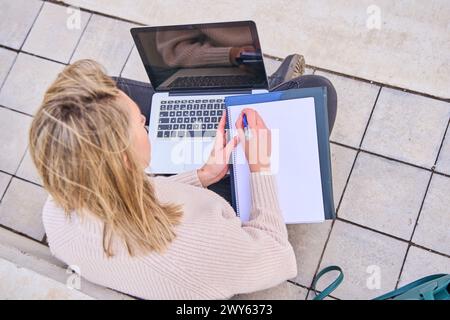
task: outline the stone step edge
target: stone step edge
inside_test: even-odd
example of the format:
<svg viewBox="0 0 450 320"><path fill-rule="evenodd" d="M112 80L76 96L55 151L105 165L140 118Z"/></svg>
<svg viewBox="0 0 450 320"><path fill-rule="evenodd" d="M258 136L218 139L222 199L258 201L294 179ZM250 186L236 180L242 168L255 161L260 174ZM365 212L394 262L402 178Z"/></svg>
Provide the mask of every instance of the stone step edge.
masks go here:
<svg viewBox="0 0 450 320"><path fill-rule="evenodd" d="M68 270L65 264L53 257L48 247L32 240L0 227L0 258L10 262L18 267L27 269L36 273L42 276L66 285L73 275ZM103 300L127 300L133 298L115 291L92 283L82 278L80 282L80 287L79 292L92 298ZM68 290L75 290L68 287ZM78 283L75 279L75 284Z"/></svg>

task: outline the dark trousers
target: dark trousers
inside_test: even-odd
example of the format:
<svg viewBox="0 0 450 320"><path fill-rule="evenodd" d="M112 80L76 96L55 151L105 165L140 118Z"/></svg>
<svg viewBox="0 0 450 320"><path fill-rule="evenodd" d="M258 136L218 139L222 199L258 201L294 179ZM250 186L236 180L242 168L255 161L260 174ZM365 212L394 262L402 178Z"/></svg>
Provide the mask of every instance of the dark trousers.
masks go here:
<svg viewBox="0 0 450 320"><path fill-rule="evenodd" d="M337 109L337 97L335 88L327 78L317 75L304 75L286 82L269 91L279 91L296 88L304 88L319 87L323 86L327 87L327 99L329 129L330 135L334 125ZM139 107L143 115L145 115L148 123L150 114L152 97L154 93L153 87L149 84L133 80L121 78L115 78L118 87L127 94L130 98L134 100ZM219 194L231 203L231 193L230 178L227 176L223 179L207 188Z"/></svg>

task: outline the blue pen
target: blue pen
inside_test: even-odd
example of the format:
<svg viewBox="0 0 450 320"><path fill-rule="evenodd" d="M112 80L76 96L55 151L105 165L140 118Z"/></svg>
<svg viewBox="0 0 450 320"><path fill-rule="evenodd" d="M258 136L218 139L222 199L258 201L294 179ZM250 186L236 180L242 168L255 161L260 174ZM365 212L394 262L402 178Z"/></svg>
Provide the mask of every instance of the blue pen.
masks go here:
<svg viewBox="0 0 450 320"><path fill-rule="evenodd" d="M248 140L249 140L251 136L251 133L248 127L248 124L246 115L244 112L243 117L244 134L247 141Z"/></svg>

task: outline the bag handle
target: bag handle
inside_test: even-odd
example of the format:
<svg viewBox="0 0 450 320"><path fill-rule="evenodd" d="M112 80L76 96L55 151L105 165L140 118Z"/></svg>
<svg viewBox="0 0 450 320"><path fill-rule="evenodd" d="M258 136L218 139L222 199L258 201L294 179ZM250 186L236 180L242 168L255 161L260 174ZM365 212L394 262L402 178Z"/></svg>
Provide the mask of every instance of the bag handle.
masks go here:
<svg viewBox="0 0 450 320"><path fill-rule="evenodd" d="M430 281L432 281L440 278L446 275L444 274L433 274L435 275L430 275L417 280L402 287L375 298L372 300L385 300L393 298L402 294L414 288ZM434 300L434 296L429 294L425 294L427 295L423 295L424 299L427 300Z"/></svg>
<svg viewBox="0 0 450 320"><path fill-rule="evenodd" d="M326 297L328 296L340 285L343 280L344 276L343 272L341 268L337 266L328 266L320 271L316 276L312 284L312 289L316 295L313 299L314 300L322 300ZM333 271L338 271L339 273L338 277L328 286L324 289L321 293L317 294L316 287L317 283L321 277L328 273Z"/></svg>
<svg viewBox="0 0 450 320"><path fill-rule="evenodd" d="M344 276L342 269L338 266L333 265L323 268L316 276L312 284L311 288L316 295L312 300L322 300L329 295L340 285L343 280ZM374 300L385 300L393 298L402 294L421 285L431 281L436 280L442 277L446 276L446 274L434 274L419 279L415 281L397 289L382 295L373 299ZM320 278L326 274L333 271L338 271L339 273L338 277L320 293L317 294L316 286ZM433 292L427 292L422 294L423 300L434 300L434 296Z"/></svg>

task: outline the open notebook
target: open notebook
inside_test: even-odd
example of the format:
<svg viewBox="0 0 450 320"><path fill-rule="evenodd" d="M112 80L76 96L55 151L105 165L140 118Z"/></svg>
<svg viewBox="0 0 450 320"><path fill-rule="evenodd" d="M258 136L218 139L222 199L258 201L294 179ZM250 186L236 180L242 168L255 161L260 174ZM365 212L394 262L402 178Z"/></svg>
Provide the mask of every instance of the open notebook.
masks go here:
<svg viewBox="0 0 450 320"><path fill-rule="evenodd" d="M232 136L237 135L235 123L242 109L247 107L255 109L261 115L272 134L272 148L271 163L272 173L276 175L280 205L286 223L306 223L321 222L327 219L332 219L335 215L331 179L331 167L328 134L328 118L326 104L326 88L309 88L307 89L296 89L272 93L230 97L226 98L225 103L227 107L228 127ZM232 185L233 204L242 221L248 221L251 207L250 172L242 146L240 144L232 154L232 165L230 170Z"/></svg>

